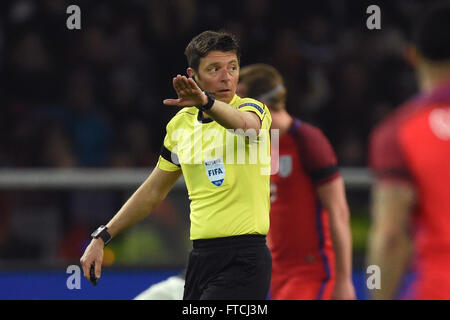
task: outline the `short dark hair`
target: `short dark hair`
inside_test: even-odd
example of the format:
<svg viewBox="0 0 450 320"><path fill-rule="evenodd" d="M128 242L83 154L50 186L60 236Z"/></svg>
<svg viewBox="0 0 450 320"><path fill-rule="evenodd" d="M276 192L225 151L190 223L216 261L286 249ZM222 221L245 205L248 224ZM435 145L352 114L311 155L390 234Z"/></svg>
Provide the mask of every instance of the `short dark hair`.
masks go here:
<svg viewBox="0 0 450 320"><path fill-rule="evenodd" d="M413 34L413 40L416 47L420 54L426 59L438 62L448 60L450 59L450 3L440 3L431 7L426 13L422 15Z"/></svg>
<svg viewBox="0 0 450 320"><path fill-rule="evenodd" d="M200 59L206 56L210 52L215 50L224 52L233 51L235 52L239 63L240 59L240 50L239 45L237 39L233 34L223 31L205 31L200 34L194 37L187 46L185 50L185 54L187 58L188 62L188 66L192 68L197 71L200 63Z"/></svg>

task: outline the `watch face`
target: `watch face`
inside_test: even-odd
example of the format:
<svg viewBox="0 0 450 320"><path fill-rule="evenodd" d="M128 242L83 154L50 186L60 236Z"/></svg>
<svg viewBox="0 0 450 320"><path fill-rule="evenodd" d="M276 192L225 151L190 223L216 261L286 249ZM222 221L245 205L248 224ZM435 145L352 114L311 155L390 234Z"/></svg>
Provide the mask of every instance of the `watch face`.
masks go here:
<svg viewBox="0 0 450 320"><path fill-rule="evenodd" d="M95 238L99 236L99 235L105 228L105 226L101 226L90 235Z"/></svg>

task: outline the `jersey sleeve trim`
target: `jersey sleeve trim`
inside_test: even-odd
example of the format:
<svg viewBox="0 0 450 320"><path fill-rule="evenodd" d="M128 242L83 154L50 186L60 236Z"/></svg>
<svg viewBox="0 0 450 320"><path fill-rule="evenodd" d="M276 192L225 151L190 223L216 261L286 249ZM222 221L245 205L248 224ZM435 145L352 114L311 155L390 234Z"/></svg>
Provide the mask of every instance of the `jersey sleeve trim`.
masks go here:
<svg viewBox="0 0 450 320"><path fill-rule="evenodd" d="M155 166L164 171L174 172L175 171L181 170L181 168L168 161L161 156L160 155L157 165Z"/></svg>
<svg viewBox="0 0 450 320"><path fill-rule="evenodd" d="M319 184L330 181L331 180L339 176L340 174L339 170L337 166L338 165L332 165L319 169L310 171L310 173L309 174L314 183Z"/></svg>
<svg viewBox="0 0 450 320"><path fill-rule="evenodd" d="M179 161L177 154L176 154L172 152L163 145L162 145L160 153L160 156L167 161L177 166L177 167L181 167Z"/></svg>
<svg viewBox="0 0 450 320"><path fill-rule="evenodd" d="M262 122L267 112L264 107L264 105L261 105L261 106L255 103L253 103L248 102L240 105L239 105L237 109L238 109L245 112L252 112L256 114L260 119Z"/></svg>
<svg viewBox="0 0 450 320"><path fill-rule="evenodd" d="M240 109L244 107L249 106L254 108L261 113L262 116L264 113L263 107L262 109L259 105L258 105L254 103L245 103L243 104L242 104L237 108Z"/></svg>

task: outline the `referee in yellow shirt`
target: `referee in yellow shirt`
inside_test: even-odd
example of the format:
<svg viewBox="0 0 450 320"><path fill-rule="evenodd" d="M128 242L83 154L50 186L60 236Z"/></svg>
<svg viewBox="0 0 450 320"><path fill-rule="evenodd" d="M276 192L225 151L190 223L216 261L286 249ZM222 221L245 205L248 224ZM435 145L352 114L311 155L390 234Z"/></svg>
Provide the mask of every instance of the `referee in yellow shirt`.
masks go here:
<svg viewBox="0 0 450 320"><path fill-rule="evenodd" d="M100 226L92 235L93 239L80 260L86 278L90 279L90 268L94 264L96 278L100 277L104 246L117 234L146 217L166 196L182 173L184 177L190 198L191 238L193 245L188 264L183 298L188 300L205 299L265 299L269 289L272 259L265 238L269 228L270 192L270 146L269 131L271 124L271 117L266 105L253 99L239 97L235 94L239 77L240 49L234 36L224 32L205 31L192 39L185 51L188 62L187 77L178 75L172 80L179 99L164 99L164 105L183 107L168 123L159 161L149 177L105 226Z"/></svg>

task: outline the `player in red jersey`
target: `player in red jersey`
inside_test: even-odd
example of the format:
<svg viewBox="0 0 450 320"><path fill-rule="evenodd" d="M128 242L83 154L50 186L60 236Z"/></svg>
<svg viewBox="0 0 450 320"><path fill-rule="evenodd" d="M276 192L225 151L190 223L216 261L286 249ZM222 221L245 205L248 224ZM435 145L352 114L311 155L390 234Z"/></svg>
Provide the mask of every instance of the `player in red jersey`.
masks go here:
<svg viewBox="0 0 450 320"><path fill-rule="evenodd" d="M273 120L271 129L279 129L280 138L279 145L279 154L272 154L272 164L280 170L271 177L271 202L270 225L268 240L273 260L271 294L271 299L355 299L355 293L352 281L351 237L349 225L349 211L346 199L343 180L338 170L336 156L328 140L318 128L290 116L285 109L286 90L284 86L282 77L275 68L264 64L255 64L241 68L238 95L257 98L269 107Z"/></svg>
<svg viewBox="0 0 450 320"><path fill-rule="evenodd" d="M410 299L450 299L450 216L450 4L435 7L425 14L416 30L414 47L412 55L422 93L402 106L376 127L371 136L370 149L371 166L376 176L376 180L373 190L373 222L370 233L368 263L380 266L381 276L381 289L373 291L373 299L405 298ZM398 295L398 289L405 271L410 265L415 269L416 277L406 295Z"/></svg>

